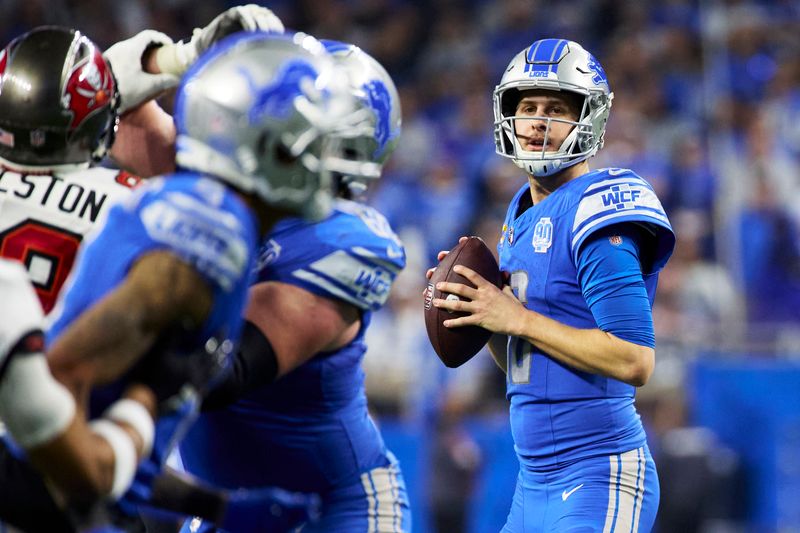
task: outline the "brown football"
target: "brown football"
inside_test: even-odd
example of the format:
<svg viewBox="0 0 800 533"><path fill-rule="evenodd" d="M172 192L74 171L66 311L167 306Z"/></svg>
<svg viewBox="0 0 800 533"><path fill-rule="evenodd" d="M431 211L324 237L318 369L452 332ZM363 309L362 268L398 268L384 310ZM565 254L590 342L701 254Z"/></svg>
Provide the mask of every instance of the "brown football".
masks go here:
<svg viewBox="0 0 800 533"><path fill-rule="evenodd" d="M443 321L462 315L432 306L433 298L459 298L434 288L439 281L459 283L474 287L472 283L462 276L453 272L453 267L458 264L468 267L498 287L502 286L502 279L498 264L492 253L479 237L470 237L452 249L436 268L426 290L424 303L426 328L430 342L438 355L445 365L452 368L460 366L473 357L489 340L492 332L477 326L468 326L449 329L443 325Z"/></svg>

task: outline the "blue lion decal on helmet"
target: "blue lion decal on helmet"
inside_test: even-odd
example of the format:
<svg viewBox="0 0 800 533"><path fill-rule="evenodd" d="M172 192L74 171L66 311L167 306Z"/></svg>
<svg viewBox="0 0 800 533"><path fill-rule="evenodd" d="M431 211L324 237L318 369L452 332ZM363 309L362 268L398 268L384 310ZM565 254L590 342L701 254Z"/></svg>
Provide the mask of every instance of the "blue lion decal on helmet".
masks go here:
<svg viewBox="0 0 800 533"><path fill-rule="evenodd" d="M311 64L306 61L297 59L286 63L275 76L274 80L270 84L259 88L250 75L245 69L240 70L255 96L255 100L249 113L248 118L251 124L259 122L265 116L285 119L292 110L292 101L298 96L305 94L301 86L302 80L306 78L313 81L318 77L318 73Z"/></svg>
<svg viewBox="0 0 800 533"><path fill-rule="evenodd" d="M608 84L607 78L604 70L600 63L596 59L593 55L589 54L588 68L594 73L592 80L593 84L599 85L603 83Z"/></svg>
<svg viewBox="0 0 800 533"><path fill-rule="evenodd" d="M390 93L383 82L379 80L373 80L363 85L367 100L370 107L374 112L376 117L375 136L378 146L374 154L377 159L384 151L388 142L397 134L394 132L390 131L391 111L391 105L392 105Z"/></svg>

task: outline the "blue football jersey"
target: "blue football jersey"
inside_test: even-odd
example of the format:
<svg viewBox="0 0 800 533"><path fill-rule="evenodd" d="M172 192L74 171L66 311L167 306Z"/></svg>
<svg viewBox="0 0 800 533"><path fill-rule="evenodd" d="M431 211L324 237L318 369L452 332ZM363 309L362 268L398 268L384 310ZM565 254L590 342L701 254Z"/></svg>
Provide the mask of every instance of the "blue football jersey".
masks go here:
<svg viewBox="0 0 800 533"><path fill-rule="evenodd" d="M578 284L577 266L582 244L596 231L613 224L628 223L639 225L647 237L642 244L647 250L642 272L652 307L659 270L665 265L673 249L675 240L669 221L653 189L644 179L627 169L602 169L590 172L561 186L541 202L519 213L520 202L530 193L527 183L514 197L507 213L498 247L501 269L510 272L512 289L526 308L543 314L571 327L589 329L598 327ZM510 336L508 348L507 395L511 403L511 424L516 450L524 466L532 470L545 469L576 459L623 452L645 445L645 434L634 404L635 387L610 378L580 371L559 362L523 339Z"/></svg>
<svg viewBox="0 0 800 533"><path fill-rule="evenodd" d="M362 324L357 337L341 349L319 354L279 380L254 392L227 409L203 414L180 446L181 457L187 470L210 481L227 487L277 485L289 490L323 492L339 484L357 482L362 472L391 464L382 438L368 414L361 363L365 352L364 333L369 324L371 313L385 303L392 283L405 264L404 248L382 215L368 206L339 199L332 214L324 221L313 225L294 219L280 222L268 237L258 258L257 281L276 281L296 285L315 294L349 303L362 311Z"/></svg>
<svg viewBox="0 0 800 533"><path fill-rule="evenodd" d="M156 179L139 188L129 198L111 208L105 225L87 239L79 252L77 261L51 317L52 322L47 333L47 342L51 343L84 311L92 306L123 281L131 266L144 255L154 250L168 250L195 268L206 280L213 293L213 308L199 331L189 333L193 338L180 339L180 345L201 346L210 335L237 340L242 326L242 311L245 303L258 243L257 223L253 215L238 196L218 182L190 173L181 173L162 179ZM101 394L104 398L92 406L95 412L117 398L112 394ZM121 383L107 387L106 392L120 389Z"/></svg>

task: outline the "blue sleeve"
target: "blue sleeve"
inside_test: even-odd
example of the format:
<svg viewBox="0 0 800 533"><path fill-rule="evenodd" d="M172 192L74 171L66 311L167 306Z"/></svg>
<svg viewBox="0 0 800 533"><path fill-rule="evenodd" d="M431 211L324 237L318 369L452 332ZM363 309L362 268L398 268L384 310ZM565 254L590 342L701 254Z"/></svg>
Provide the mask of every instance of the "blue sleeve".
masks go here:
<svg viewBox="0 0 800 533"><path fill-rule="evenodd" d="M578 279L582 292L599 328L629 342L654 348L655 340L651 307L640 264L640 230L632 224L617 224L598 230L583 245L578 254Z"/></svg>

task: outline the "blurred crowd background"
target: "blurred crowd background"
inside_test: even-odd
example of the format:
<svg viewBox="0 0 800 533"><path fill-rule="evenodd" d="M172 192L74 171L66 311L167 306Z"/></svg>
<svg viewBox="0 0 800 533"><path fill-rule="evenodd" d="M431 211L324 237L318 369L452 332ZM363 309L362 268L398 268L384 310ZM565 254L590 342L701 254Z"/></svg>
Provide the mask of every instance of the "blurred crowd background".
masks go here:
<svg viewBox="0 0 800 533"><path fill-rule="evenodd" d="M421 305L425 269L434 264L437 251L451 248L461 235L476 234L496 244L508 200L525 179L518 168L495 154L492 136L492 92L511 57L538 38L555 37L578 40L601 61L615 95L605 146L590 165L632 168L655 186L679 238L675 254L661 276L654 311L658 343L656 372L637 398L659 466L662 489L660 532L800 532L800 31L800 0L274 0L260 3L274 10L288 28L356 44L380 60L398 83L403 107L403 135L382 181L369 192L369 201L385 214L406 244L409 262L386 309L374 317L365 364L370 401L389 442L403 462L414 507L416 531L497 531L504 521L517 471L507 423L504 376L483 353L458 370L445 369L427 343ZM60 24L79 28L103 47L150 27L182 39L234 2L221 0L0 0L0 36L4 42L37 25Z"/></svg>

